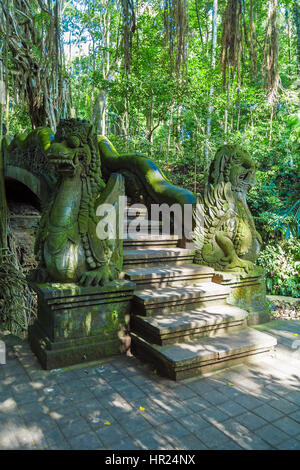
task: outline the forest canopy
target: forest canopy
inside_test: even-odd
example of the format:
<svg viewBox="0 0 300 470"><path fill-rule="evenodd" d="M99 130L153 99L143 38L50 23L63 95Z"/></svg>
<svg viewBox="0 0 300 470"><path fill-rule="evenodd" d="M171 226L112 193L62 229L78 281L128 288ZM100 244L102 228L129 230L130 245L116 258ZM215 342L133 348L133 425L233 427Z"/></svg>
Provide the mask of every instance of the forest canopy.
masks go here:
<svg viewBox="0 0 300 470"><path fill-rule="evenodd" d="M299 113L300 25L300 7L296 0L126 0L0 0L0 83L1 131L11 135L41 126L48 126L55 130L60 118L77 117L92 120L98 134L107 135L120 151L136 150L150 156L175 183L197 192L202 189L210 162L219 146L225 143L237 143L250 152L257 165L257 184L249 194L249 203L266 246L259 261L267 268L269 292L299 296L299 288L296 281L299 262L299 159L300 118ZM283 273L282 264L287 266Z"/></svg>

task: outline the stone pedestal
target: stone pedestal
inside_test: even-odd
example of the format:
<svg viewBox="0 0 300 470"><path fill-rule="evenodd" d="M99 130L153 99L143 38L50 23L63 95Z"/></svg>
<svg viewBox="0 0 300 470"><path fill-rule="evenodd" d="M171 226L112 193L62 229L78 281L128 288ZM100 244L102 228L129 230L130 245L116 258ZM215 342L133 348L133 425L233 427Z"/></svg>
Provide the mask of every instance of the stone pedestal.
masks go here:
<svg viewBox="0 0 300 470"><path fill-rule="evenodd" d="M130 312L130 306L135 284L127 281L119 280L110 283L104 287L83 287L72 284L62 284L56 283L31 285L38 295L38 318L34 324L29 330L29 340L32 351L36 354L43 368L48 369L60 368L78 363L88 362L119 353L128 341L126 334L126 327L129 322Z"/></svg>
<svg viewBox="0 0 300 470"><path fill-rule="evenodd" d="M249 313L247 320L248 325L254 325L266 322L270 320L270 311L267 304L264 271L257 267L255 270L247 274L230 272L215 272L213 279L213 282L215 282L231 288L231 292L227 299L227 303L238 307L248 311Z"/></svg>

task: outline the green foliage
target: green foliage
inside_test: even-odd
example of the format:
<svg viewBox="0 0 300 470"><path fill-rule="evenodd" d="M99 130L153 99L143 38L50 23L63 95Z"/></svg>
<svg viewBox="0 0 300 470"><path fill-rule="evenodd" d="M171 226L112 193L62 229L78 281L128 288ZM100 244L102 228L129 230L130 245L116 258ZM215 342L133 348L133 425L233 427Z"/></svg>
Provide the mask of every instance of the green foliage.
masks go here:
<svg viewBox="0 0 300 470"><path fill-rule="evenodd" d="M298 113L299 93L299 54L297 47L299 43L299 21L296 17L297 6L295 0L281 0L277 9L279 41L279 54L278 71L280 79L278 101L273 107L268 104L263 80L265 72L263 59L268 9L267 3L260 0L252 3L254 8L255 36L254 45L258 67L253 71L250 50L250 2L242 2L243 35L241 39L243 51L239 71L229 74L230 80L224 88L220 59L222 47L222 25L227 1L219 2L217 24L216 67L212 67L211 57L212 43L212 1L198 2L198 15L194 0L187 0L189 24L185 67L181 74L171 72L176 48L170 53L171 42L166 37L163 2L157 0L130 2L135 7L136 29L132 34L131 51L125 50L122 2L98 0L71 0L66 2L62 20L63 34L73 111L76 117L92 120L99 129L102 114L97 106L101 94L105 97L106 135L119 152L137 151L147 155L159 165L170 180L176 184L197 192L202 190L210 163L219 147L224 144L239 144L250 153L257 165L257 184L248 194L249 206L268 253L268 247L280 245L283 251L289 246L281 242L284 238L297 235L299 228L299 161L300 117ZM10 86L9 134L30 130L28 115L14 89ZM213 86L213 107L211 115L211 133L207 135L210 95ZM43 11L36 14L36 28L41 30L46 17ZM131 52L131 62L129 71L125 66L124 54Z"/></svg>
<svg viewBox="0 0 300 470"><path fill-rule="evenodd" d="M266 280L268 292L274 295L282 295L287 296L300 297L300 285L299 281L300 267L300 241L296 239L291 239L287 240L279 241L275 244L268 244L260 254L258 262L266 271Z"/></svg>

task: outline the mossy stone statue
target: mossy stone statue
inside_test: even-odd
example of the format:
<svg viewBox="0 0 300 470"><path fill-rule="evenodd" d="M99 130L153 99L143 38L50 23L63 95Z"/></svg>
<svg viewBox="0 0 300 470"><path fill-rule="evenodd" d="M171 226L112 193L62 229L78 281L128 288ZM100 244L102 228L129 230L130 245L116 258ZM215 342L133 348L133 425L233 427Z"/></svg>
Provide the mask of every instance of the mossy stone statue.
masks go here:
<svg viewBox="0 0 300 470"><path fill-rule="evenodd" d="M54 139L49 146L46 153L49 163L55 166L58 177L56 186L43 212L36 241L35 252L40 264L32 277L33 281L40 283L48 282L75 283L86 286L93 285L103 285L118 278L122 265L122 241L118 239L112 240L99 240L96 234L96 227L100 220L96 216L97 207L101 204L109 202L114 203L112 198L124 193L123 176L115 174L114 183L106 186L101 176L101 165L97 137L92 125L88 121L76 119L67 119L60 122Z"/></svg>
<svg viewBox="0 0 300 470"><path fill-rule="evenodd" d="M228 271L249 273L255 269L254 265L260 250L261 238L255 227L254 221L247 204L246 197L248 191L255 182L255 166L249 154L237 145L225 145L218 150L210 167L208 181L203 194L198 196L195 213L196 227L194 233L194 238L196 249L195 261L200 264L208 265L220 271Z"/></svg>

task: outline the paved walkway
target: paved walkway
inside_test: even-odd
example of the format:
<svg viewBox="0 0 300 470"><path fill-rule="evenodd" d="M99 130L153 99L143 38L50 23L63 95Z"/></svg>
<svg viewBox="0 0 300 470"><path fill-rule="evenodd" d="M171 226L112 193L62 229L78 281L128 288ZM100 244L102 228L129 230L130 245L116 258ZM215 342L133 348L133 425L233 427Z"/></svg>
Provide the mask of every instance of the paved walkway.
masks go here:
<svg viewBox="0 0 300 470"><path fill-rule="evenodd" d="M159 450L178 449L182 450L225 449L300 449L300 321L277 321L259 327L277 337L279 345L275 353L253 365L236 366L205 378L191 379L178 383L160 377L148 366L133 357L118 356L92 365L48 372L42 371L27 344L6 336L8 359L6 365L0 365L0 449L144 449Z"/></svg>

